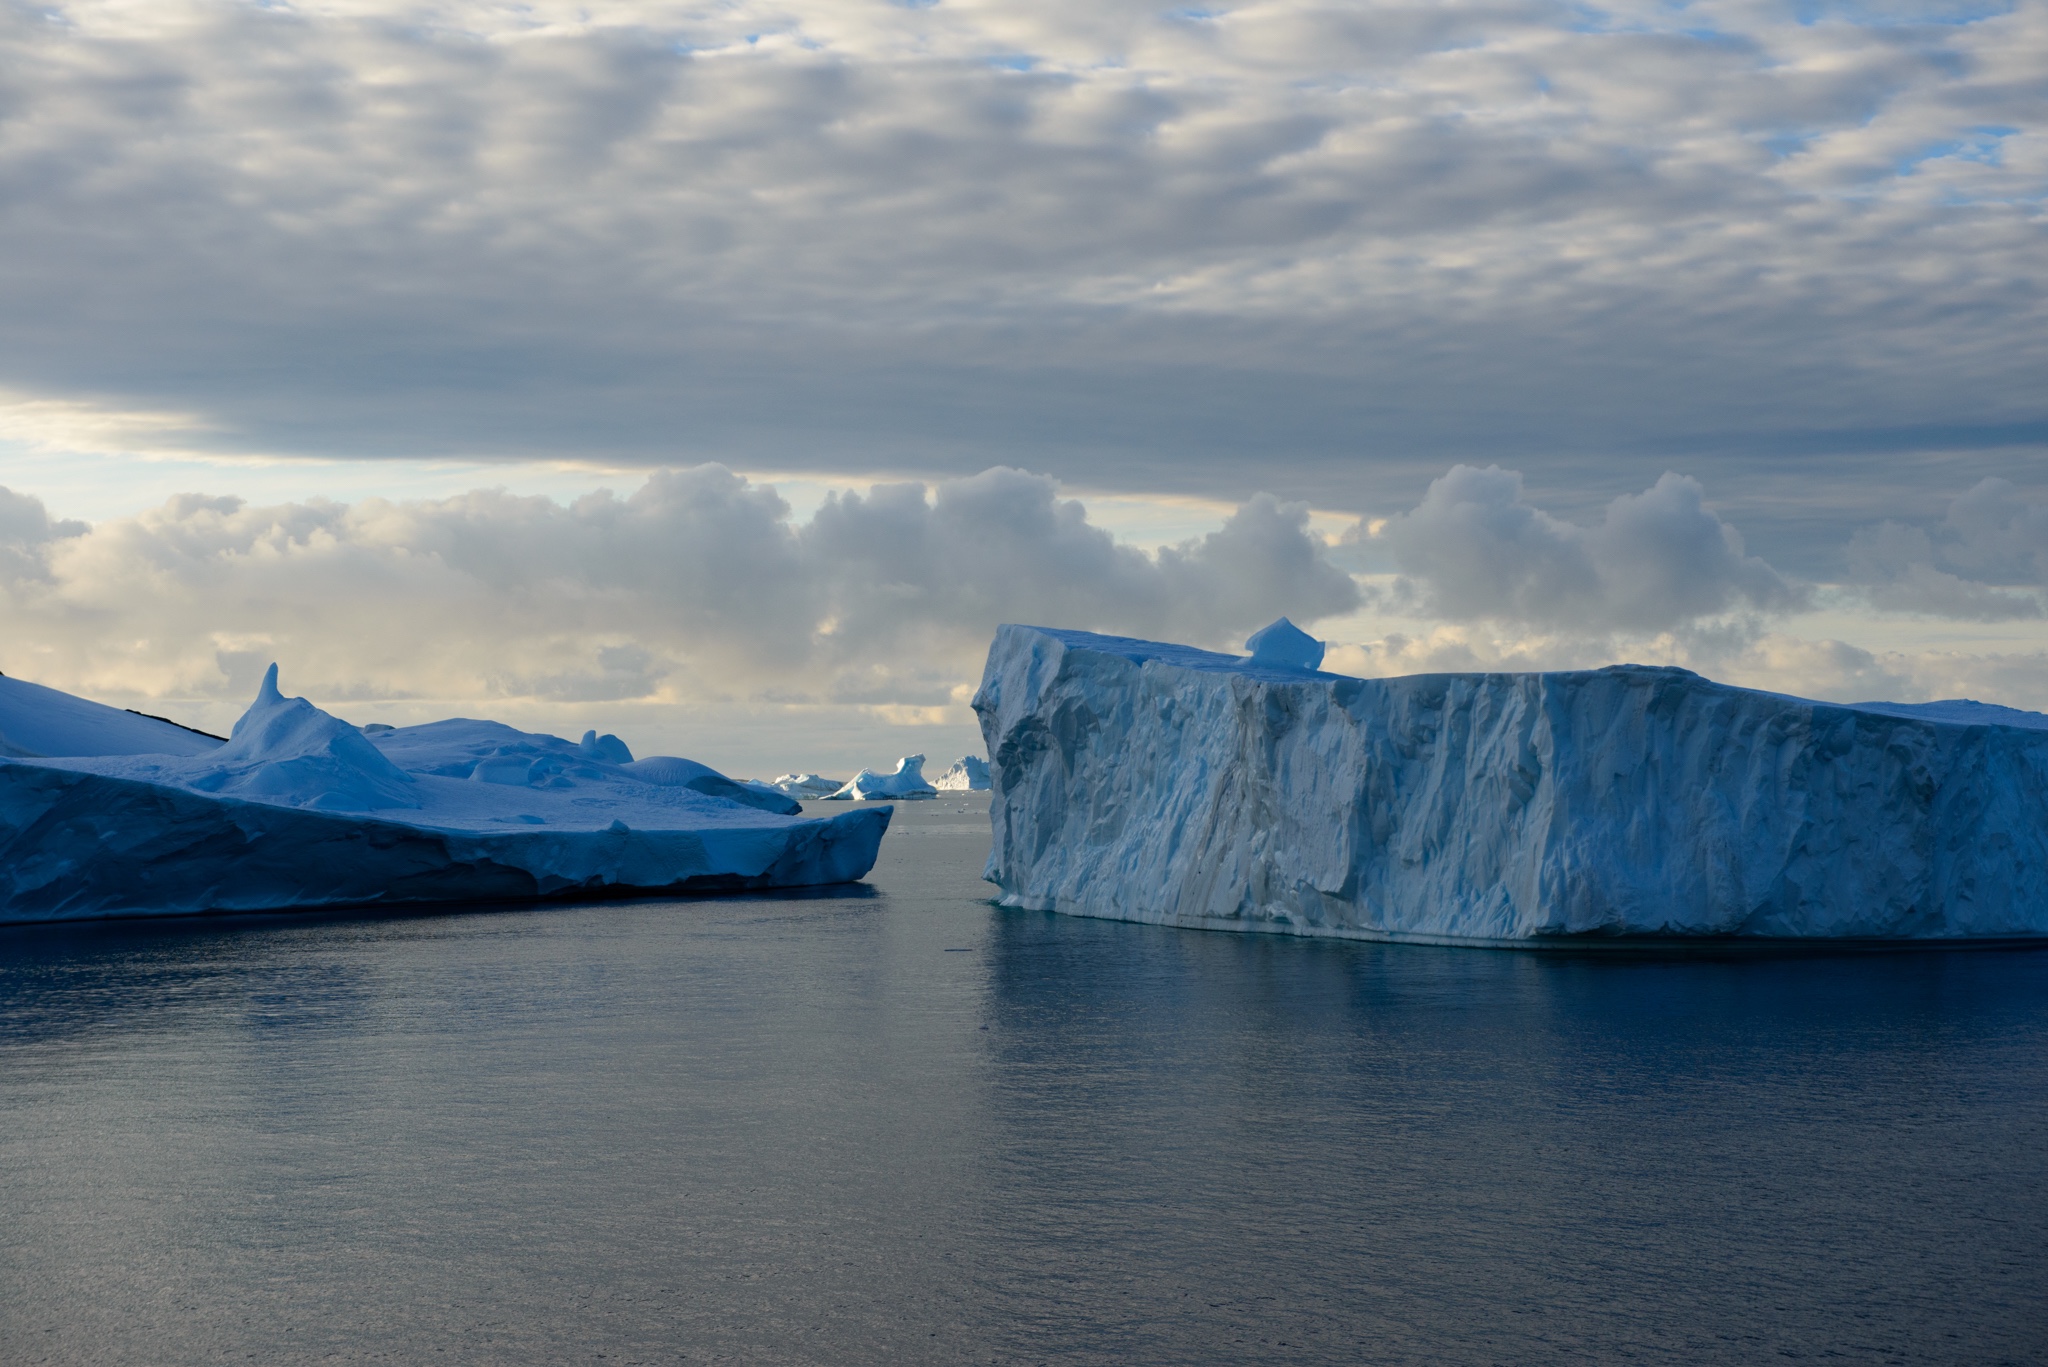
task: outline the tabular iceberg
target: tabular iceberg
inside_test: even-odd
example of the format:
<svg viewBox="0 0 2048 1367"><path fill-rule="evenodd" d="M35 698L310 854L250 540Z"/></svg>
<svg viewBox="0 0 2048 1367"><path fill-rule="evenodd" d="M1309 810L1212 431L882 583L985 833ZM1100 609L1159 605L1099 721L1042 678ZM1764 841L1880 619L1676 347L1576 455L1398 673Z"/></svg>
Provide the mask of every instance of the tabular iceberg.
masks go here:
<svg viewBox="0 0 2048 1367"><path fill-rule="evenodd" d="M922 776L922 766L926 758L922 753L901 758L894 773L884 775L865 768L838 790L827 795L824 800L848 800L867 801L885 799L923 799L936 797L937 791Z"/></svg>
<svg viewBox="0 0 2048 1367"><path fill-rule="evenodd" d="M164 724L177 744L196 736L205 748L172 750L163 734L112 720L132 716L53 692L0 696L10 734L62 740L78 753L0 758L0 922L116 916L795 886L857 880L871 869L892 811L871 807L822 820L787 816L797 805L781 793L739 783L691 761L664 757L635 761L617 738L588 736L579 744L486 721L459 719L406 728L355 727L277 689L274 665L258 697L225 743Z"/></svg>
<svg viewBox="0 0 2048 1367"><path fill-rule="evenodd" d="M988 764L982 757L969 755L958 760L933 783L938 791L988 791L991 786Z"/></svg>
<svg viewBox="0 0 2048 1367"><path fill-rule="evenodd" d="M1374 939L1514 945L1601 943L1604 936L1951 939L2048 934L2048 718L1970 703L1834 705L1720 685L1681 669L1636 666L1542 674L1454 674L1363 680L1181 647L1067 631L1005 625L995 637L974 703L993 764L992 849L986 872L1005 905L1176 925Z"/></svg>

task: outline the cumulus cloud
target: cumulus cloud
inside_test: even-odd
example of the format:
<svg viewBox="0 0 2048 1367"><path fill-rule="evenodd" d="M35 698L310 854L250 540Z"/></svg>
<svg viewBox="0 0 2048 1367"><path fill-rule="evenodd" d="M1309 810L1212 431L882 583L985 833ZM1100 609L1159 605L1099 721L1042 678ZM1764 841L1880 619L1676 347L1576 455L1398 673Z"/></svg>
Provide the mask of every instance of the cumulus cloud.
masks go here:
<svg viewBox="0 0 2048 1367"><path fill-rule="evenodd" d="M2037 650L1995 651L1873 649L1836 639L1815 639L1784 632L1665 633L1633 639L1617 652L1614 642L1557 634L1501 634L1470 626L1444 625L1337 647L1330 652L1324 667L1363 677L1386 677L1420 673L1482 671L1518 672L1599 668L1620 662L1680 666L1725 683L1838 702L1899 701L1968 698L2036 710L2048 710L2048 654Z"/></svg>
<svg viewBox="0 0 2048 1367"><path fill-rule="evenodd" d="M775 491L715 466L657 472L628 497L599 491L569 503L486 490L437 501L310 502L258 508L233 497L180 496L141 516L86 526L51 522L39 501L0 490L0 651L9 670L87 693L241 698L270 659L288 660L298 687L330 700L431 696L488 704L492 698L851 701L913 707L949 704L975 674L994 626L1014 619L1230 644L1283 612L1306 621L1355 608L1358 594L1307 529L1307 509L1261 496L1244 505L1216 532L1154 555L1117 542L1047 478L1005 468L938 485L894 484L836 497L801 524Z"/></svg>
<svg viewBox="0 0 2048 1367"><path fill-rule="evenodd" d="M0 582L46 577L48 553L53 544L65 538L81 536L88 530L83 522L52 520L40 500L0 487Z"/></svg>
<svg viewBox="0 0 2048 1367"><path fill-rule="evenodd" d="M1846 551L1852 581L1862 586L1872 604L1883 610L1965 620L1994 621L2043 616L2041 588L2048 585L2048 507L2025 500L2008 480L1987 478L1951 502L1943 518L1931 527L1888 521L1856 530Z"/></svg>
<svg viewBox="0 0 2048 1367"><path fill-rule="evenodd" d="M1598 525L1586 528L1556 518L1526 501L1520 472L1458 465L1432 483L1419 506L1380 525L1378 531L1403 576L1395 584L1396 597L1424 615L1459 621L1488 619L1575 630L1589 637L1619 631L1639 634L1670 630L1723 614L1783 612L1805 605L1806 591L1745 550L1741 535L1705 505L1702 486L1689 477L1666 472L1648 491L1614 498Z"/></svg>

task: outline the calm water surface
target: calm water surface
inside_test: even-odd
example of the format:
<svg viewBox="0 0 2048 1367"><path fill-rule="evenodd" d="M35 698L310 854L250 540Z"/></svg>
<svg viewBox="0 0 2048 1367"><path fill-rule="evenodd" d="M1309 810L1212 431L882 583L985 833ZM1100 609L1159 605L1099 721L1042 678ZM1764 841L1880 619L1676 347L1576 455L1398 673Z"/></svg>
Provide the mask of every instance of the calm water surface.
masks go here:
<svg viewBox="0 0 2048 1367"><path fill-rule="evenodd" d="M1722 959L1569 957L1246 938L998 911L984 901L985 802L904 806L868 891L435 915L0 931L0 1359L9 1363L584 1362L1024 1363L1751 1361L2039 1362L2048 1359L2048 952L1999 951Z"/></svg>

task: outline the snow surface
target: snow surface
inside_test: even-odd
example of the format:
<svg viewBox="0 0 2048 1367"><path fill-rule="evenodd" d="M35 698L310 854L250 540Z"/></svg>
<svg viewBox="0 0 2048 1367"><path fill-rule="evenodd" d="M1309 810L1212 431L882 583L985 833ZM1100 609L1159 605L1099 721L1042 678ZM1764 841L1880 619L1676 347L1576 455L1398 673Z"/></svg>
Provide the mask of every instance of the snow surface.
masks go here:
<svg viewBox="0 0 2048 1367"><path fill-rule="evenodd" d="M926 757L922 753L901 758L894 772L886 775L864 768L841 788L827 796L824 800L844 800L917 799L937 797L937 790L922 776L922 766Z"/></svg>
<svg viewBox="0 0 2048 1367"><path fill-rule="evenodd" d="M825 778L814 773L784 774L764 785L793 798L826 798L843 786L842 781Z"/></svg>
<svg viewBox="0 0 2048 1367"><path fill-rule="evenodd" d="M1835 705L1728 687L1679 669L1636 666L1542 674L1443 674L1366 681L1164 644L1021 626L999 629L974 703L993 764L992 848L986 874L1010 906L1198 927L1456 943L1596 943L1609 936L1928 939L2043 935L2048 919L2048 717L1967 703Z"/></svg>
<svg viewBox="0 0 2048 1367"><path fill-rule="evenodd" d="M883 806L807 821L790 799L671 756L631 762L629 751L520 731L496 722L456 719L412 727L359 729L277 689L275 667L229 741L199 753L113 753L0 760L0 921L538 897L816 884L856 880L871 869L891 812ZM51 716L95 715L50 702Z"/></svg>
<svg viewBox="0 0 2048 1367"><path fill-rule="evenodd" d="M0 674L0 757L89 756L152 753L195 755L219 748L223 740L164 720L108 706Z"/></svg>
<svg viewBox="0 0 2048 1367"><path fill-rule="evenodd" d="M991 783L987 761L978 756L963 756L935 781L934 786L938 791L985 791L990 789Z"/></svg>

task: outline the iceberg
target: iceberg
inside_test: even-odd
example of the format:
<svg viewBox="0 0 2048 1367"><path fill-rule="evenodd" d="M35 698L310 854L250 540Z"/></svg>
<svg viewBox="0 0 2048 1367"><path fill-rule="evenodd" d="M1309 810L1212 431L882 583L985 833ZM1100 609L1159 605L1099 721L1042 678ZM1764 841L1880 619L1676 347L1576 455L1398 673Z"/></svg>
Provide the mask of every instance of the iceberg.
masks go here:
<svg viewBox="0 0 2048 1367"><path fill-rule="evenodd" d="M1192 927L1451 944L1550 946L1655 940L1946 940L2041 936L2048 924L2048 717L1972 703L1838 705L1720 685L1683 669L1631 665L1556 673L1440 674L1366 680L1173 645L1026 626L1000 628L974 704L993 764L992 848L985 874L1007 906Z"/></svg>
<svg viewBox="0 0 2048 1367"><path fill-rule="evenodd" d="M226 739L155 717L94 702L47 687L0 675L0 758L29 758L47 756L92 756L149 753L196 755L218 748Z"/></svg>
<svg viewBox="0 0 2048 1367"><path fill-rule="evenodd" d="M940 792L957 791L985 791L990 789L991 783L987 762L980 756L963 756L934 782L934 787Z"/></svg>
<svg viewBox="0 0 2048 1367"><path fill-rule="evenodd" d="M828 779L814 773L784 774L769 782L766 786L793 798L824 798L840 789L843 785L841 781Z"/></svg>
<svg viewBox="0 0 2048 1367"><path fill-rule="evenodd" d="M937 791L922 776L922 766L926 758L922 753L901 758L894 772L886 775L864 768L855 777L837 790L827 795L824 800L845 800L868 801L886 799L923 799L936 797Z"/></svg>
<svg viewBox="0 0 2048 1367"><path fill-rule="evenodd" d="M49 690L0 689L0 717L14 753L0 759L0 922L445 902L654 894L837 883L860 879L872 868L892 810L881 806L808 820L789 797L674 756L636 760L617 738L588 735L579 743L482 720L455 719L410 727L354 727L301 699L282 696L273 665L257 697L225 743L163 722L139 730L120 712ZM26 741L76 748L76 754L26 753Z"/></svg>

